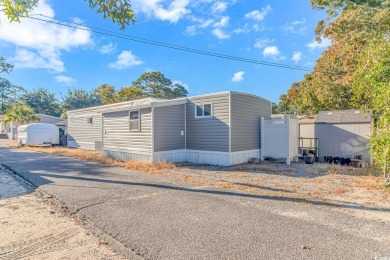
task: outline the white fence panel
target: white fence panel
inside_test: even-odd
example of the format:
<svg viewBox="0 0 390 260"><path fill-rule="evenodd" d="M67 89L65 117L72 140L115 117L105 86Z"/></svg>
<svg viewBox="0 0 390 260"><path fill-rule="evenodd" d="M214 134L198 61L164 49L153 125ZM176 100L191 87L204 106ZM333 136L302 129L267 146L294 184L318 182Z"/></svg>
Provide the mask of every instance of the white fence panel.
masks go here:
<svg viewBox="0 0 390 260"><path fill-rule="evenodd" d="M261 159L264 160L264 157L268 157L285 158L287 163L290 164L291 159L295 158L296 161L298 158L298 136L299 138L298 120L289 118L285 119L267 119L261 118Z"/></svg>

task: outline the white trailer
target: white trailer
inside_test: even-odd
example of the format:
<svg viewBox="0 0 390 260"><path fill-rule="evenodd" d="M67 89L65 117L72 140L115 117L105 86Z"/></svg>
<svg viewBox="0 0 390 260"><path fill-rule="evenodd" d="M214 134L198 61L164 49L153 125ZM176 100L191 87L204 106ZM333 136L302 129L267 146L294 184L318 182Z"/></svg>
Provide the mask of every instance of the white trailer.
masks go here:
<svg viewBox="0 0 390 260"><path fill-rule="evenodd" d="M57 145L60 143L59 138L59 131L58 127L52 124L40 123L32 123L34 124L23 125L18 127L18 145L41 145L46 144Z"/></svg>

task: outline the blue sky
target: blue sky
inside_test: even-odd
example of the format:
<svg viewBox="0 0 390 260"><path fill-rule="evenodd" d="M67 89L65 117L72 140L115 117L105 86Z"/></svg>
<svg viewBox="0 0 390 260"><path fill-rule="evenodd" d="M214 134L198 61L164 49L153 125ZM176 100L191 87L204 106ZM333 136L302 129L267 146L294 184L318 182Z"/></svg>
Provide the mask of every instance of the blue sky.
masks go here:
<svg viewBox="0 0 390 260"><path fill-rule="evenodd" d="M239 91L255 94L274 101L290 87L291 83L302 80L305 72L251 64L183 52L78 30L24 18L20 24L16 23L9 24L4 15L0 14L1 23L0 38L0 55L6 57L7 61L15 65L14 71L5 77L28 90L44 86L59 96L70 88L94 89L103 83L111 84L118 88L128 86L145 71L160 71L173 80L183 83L188 88L190 95L195 95L227 90ZM133 0L133 6L137 13L137 23L121 32L118 26L89 9L86 2L81 0L67 0L66 4L59 0L40 1L39 7L32 12L130 35L208 51L264 61L311 67L330 43L327 39L320 43L314 42L314 31L317 21L325 17L325 13L310 9L309 0L248 1L240 0L177 0L173 1L157 0Z"/></svg>

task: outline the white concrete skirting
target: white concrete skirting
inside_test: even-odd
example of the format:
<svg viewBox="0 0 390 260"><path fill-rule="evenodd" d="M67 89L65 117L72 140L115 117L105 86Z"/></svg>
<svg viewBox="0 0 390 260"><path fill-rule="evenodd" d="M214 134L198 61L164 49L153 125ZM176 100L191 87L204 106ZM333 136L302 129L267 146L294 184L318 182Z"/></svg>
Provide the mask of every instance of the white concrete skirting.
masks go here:
<svg viewBox="0 0 390 260"><path fill-rule="evenodd" d="M189 162L199 164L207 164L216 165L227 166L231 165L230 162L230 156L229 152L208 151L196 150L188 150L187 148L186 153L186 161Z"/></svg>
<svg viewBox="0 0 390 260"><path fill-rule="evenodd" d="M175 162L182 162L184 161L199 164L205 164L227 166L247 162L251 157L260 158L260 149L243 151L228 153L230 152L206 151L198 150L180 149L182 150L177 150L158 152L154 152L154 162L162 161Z"/></svg>
<svg viewBox="0 0 390 260"><path fill-rule="evenodd" d="M248 150L244 151L232 152L230 156L230 164L233 165L248 162L249 159L252 158L260 158L260 149L257 149L253 150Z"/></svg>
<svg viewBox="0 0 390 260"><path fill-rule="evenodd" d="M104 155L107 156L111 157L118 160L124 161L128 161L132 160L148 162L152 162L152 156L150 155L137 153L133 152L125 151L120 151L108 150L104 149L103 152Z"/></svg>
<svg viewBox="0 0 390 260"><path fill-rule="evenodd" d="M186 150L184 149L180 149L182 150L173 150L169 151L155 152L153 158L154 162L162 161L173 162L182 162L186 161Z"/></svg>

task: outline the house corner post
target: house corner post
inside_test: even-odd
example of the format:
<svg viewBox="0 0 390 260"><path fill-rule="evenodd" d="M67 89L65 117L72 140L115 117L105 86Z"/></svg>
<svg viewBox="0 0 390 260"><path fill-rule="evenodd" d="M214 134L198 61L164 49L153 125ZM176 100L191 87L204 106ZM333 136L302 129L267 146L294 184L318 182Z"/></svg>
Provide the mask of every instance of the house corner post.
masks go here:
<svg viewBox="0 0 390 260"><path fill-rule="evenodd" d="M155 109L152 105L151 112L151 126L152 130L151 137L151 162L154 163L155 163L154 158L155 160L154 143L154 136L155 132L153 131L155 131L154 122L154 109Z"/></svg>
<svg viewBox="0 0 390 260"><path fill-rule="evenodd" d="M263 152L264 146L264 117L261 117L260 120L260 157L261 161L264 161L264 150Z"/></svg>
<svg viewBox="0 0 390 260"><path fill-rule="evenodd" d="M285 122L286 122L287 127L286 128L287 149L286 153L287 157L287 165L290 165L291 160L290 149L290 144L291 146L290 141L290 117L288 116Z"/></svg>

